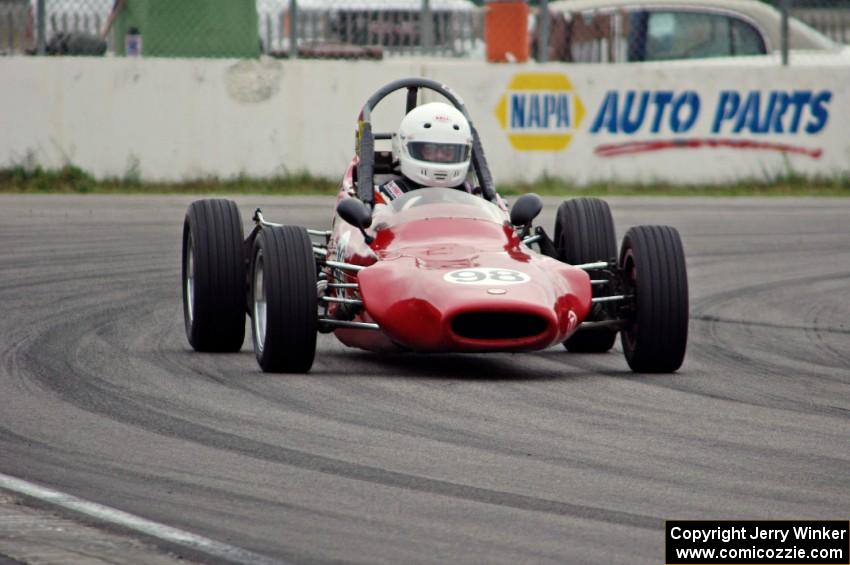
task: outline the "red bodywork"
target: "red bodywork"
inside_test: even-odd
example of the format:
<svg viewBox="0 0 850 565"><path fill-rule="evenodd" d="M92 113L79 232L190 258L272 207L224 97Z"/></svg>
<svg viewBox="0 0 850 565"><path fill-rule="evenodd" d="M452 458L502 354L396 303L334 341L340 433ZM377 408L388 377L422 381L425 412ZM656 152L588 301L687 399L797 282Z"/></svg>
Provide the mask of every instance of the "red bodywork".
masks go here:
<svg viewBox="0 0 850 565"><path fill-rule="evenodd" d="M559 343L571 335L586 316L591 306L591 284L586 272L537 253L521 243L503 208L454 189L422 189L407 194L390 206L376 206L373 225L374 241L367 245L360 231L336 217L329 245L328 259L367 266L356 275L331 270L330 282L357 282L364 307L353 320L377 323L382 330L336 329L335 334L345 345L378 351L401 349L430 352L538 350ZM351 167L343 180L338 200L353 196ZM358 298L357 291L338 289L336 297ZM487 275L491 277L471 284L462 281ZM329 315L334 316L342 306L330 304Z"/></svg>

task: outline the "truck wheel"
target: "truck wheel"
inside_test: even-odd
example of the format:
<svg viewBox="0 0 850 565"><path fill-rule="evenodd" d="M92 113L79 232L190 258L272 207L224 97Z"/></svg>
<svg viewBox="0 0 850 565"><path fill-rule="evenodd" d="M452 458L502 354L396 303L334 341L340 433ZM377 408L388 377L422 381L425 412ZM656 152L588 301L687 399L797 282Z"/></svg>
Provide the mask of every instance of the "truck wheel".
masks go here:
<svg viewBox="0 0 850 565"><path fill-rule="evenodd" d="M685 258L680 237L676 229L668 226L636 226L626 232L620 255L620 266L624 275L627 293L635 295L634 314L620 333L626 359L632 371L647 373L668 373L676 371L683 363L687 342L689 307L688 288Z"/></svg>
<svg viewBox="0 0 850 565"><path fill-rule="evenodd" d="M243 229L237 205L233 201L218 199L208 199L194 202L189 206L184 222L182 246L182 268L183 306L186 335L190 344L196 351L211 352L235 352L240 350L245 337L245 297L246 293L245 262L243 248Z"/></svg>
<svg viewBox="0 0 850 565"><path fill-rule="evenodd" d="M256 237L253 248L252 273L252 334L257 361L264 372L295 373L305 373L310 370L315 356L318 320L318 307L316 266L311 242L307 233L303 228L293 226L265 227Z"/></svg>
<svg viewBox="0 0 850 565"><path fill-rule="evenodd" d="M555 243L560 261L574 265L615 259L617 255L617 245L613 219L607 201L595 198L577 198L564 201L558 208L555 227ZM607 352L613 346L616 336L616 331L608 328L599 328L579 331L564 342L566 349L572 352ZM595 304L586 321L600 321L615 318L614 304ZM595 286L593 288L593 296L609 295L609 286ZM594 278L593 270L590 277Z"/></svg>

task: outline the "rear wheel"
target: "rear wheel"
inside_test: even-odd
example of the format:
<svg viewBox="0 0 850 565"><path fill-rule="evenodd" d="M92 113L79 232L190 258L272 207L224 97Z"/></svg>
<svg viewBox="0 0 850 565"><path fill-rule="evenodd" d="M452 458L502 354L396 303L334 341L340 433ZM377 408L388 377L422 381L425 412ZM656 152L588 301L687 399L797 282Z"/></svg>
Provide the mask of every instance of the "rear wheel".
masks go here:
<svg viewBox="0 0 850 565"><path fill-rule="evenodd" d="M310 371L315 355L318 320L317 311L317 281L315 261L311 242L305 229L293 226L264 227L255 239L253 248L252 293L252 334L257 361L264 372L304 373Z"/></svg>
<svg viewBox="0 0 850 565"><path fill-rule="evenodd" d="M564 201L558 209L555 227L555 242L558 253L558 259L566 263L575 265L616 259L617 253L617 245L613 219L608 204L604 200L593 198L577 198ZM590 330L583 330L576 333L563 343L570 352L606 352L613 346L616 336L616 331L608 328L597 328ZM595 304L586 320L591 321L599 321L614 318L613 305ZM593 296L604 295L609 286L594 285ZM591 278L594 278L594 272L590 270Z"/></svg>
<svg viewBox="0 0 850 565"><path fill-rule="evenodd" d="M680 237L676 229L668 226L635 226L626 233L620 255L620 266L624 275L627 292L634 295L634 313L620 333L625 356L630 367L634 372L657 373L674 372L682 365L687 343L689 298L685 257Z"/></svg>
<svg viewBox="0 0 850 565"><path fill-rule="evenodd" d="M186 214L184 223L182 253L182 279L185 331L191 345L196 351L213 352L232 352L239 351L244 340L245 328L245 263L243 251L243 229L238 209L233 201L219 199L199 200L191 204Z"/></svg>

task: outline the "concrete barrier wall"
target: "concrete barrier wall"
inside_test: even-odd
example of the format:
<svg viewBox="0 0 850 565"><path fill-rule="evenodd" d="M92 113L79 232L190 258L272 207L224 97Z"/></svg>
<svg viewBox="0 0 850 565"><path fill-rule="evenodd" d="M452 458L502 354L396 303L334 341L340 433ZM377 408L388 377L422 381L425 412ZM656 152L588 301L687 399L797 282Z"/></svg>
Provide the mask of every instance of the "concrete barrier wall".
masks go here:
<svg viewBox="0 0 850 565"><path fill-rule="evenodd" d="M497 182L533 180L545 174L582 183L598 180L716 182L769 177L789 172L828 176L850 174L850 67L788 67L588 65L489 65L477 62L402 60L377 62L40 58L0 58L0 167L37 164L54 169L70 162L100 177L139 175L146 180L179 180L203 177L266 176L302 171L337 178L353 154L354 131L360 106L377 87L403 76L427 76L447 83L464 98L481 137ZM391 131L401 118L404 104L400 96L376 115L377 130Z"/></svg>

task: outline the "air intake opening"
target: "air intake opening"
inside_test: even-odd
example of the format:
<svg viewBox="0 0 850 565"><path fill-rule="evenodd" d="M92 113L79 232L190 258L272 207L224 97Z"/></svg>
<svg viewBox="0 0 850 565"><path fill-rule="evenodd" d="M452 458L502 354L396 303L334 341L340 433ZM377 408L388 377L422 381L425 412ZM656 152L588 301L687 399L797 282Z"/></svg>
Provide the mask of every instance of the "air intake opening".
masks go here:
<svg viewBox="0 0 850 565"><path fill-rule="evenodd" d="M534 337L544 332L548 326L547 320L536 315L520 313L500 312L468 312L456 316L451 323L451 329L458 336L470 339L487 340L502 340Z"/></svg>

